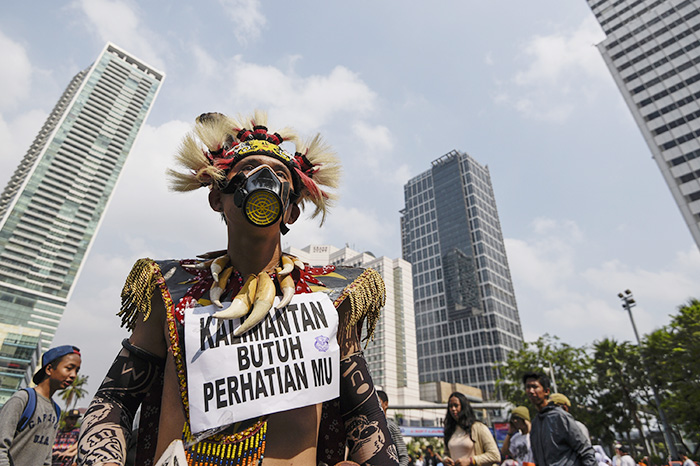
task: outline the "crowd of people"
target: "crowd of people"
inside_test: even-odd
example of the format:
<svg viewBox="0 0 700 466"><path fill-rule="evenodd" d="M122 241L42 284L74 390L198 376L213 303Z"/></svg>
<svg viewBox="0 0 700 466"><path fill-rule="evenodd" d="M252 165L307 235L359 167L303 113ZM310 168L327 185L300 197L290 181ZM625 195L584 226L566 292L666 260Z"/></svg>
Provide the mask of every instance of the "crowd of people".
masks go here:
<svg viewBox="0 0 700 466"><path fill-rule="evenodd" d="M493 465L516 466L652 466L648 457L641 457L636 462L632 457L627 446L617 443L613 446L615 453L611 459L601 445L592 445L588 428L570 414L571 401L562 393L552 393L549 377L542 373L533 372L524 374L522 381L526 395L536 412L533 418L527 406L515 406L510 412L507 433L499 450L490 430L477 420L467 398L462 393L453 393L449 399L444 424L444 456L436 453L433 446L429 446L415 457L411 456L409 464L413 466L431 466L435 465L454 466L489 466ZM682 466L698 466L684 452Z"/></svg>

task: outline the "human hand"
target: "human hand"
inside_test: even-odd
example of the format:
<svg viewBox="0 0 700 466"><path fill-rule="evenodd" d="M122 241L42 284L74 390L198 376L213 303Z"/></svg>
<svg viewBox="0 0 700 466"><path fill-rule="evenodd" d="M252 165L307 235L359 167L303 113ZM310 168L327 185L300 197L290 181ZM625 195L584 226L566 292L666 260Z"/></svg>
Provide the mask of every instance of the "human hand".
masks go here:
<svg viewBox="0 0 700 466"><path fill-rule="evenodd" d="M454 464L456 466L472 466L473 464L473 459L464 457L463 458L459 458Z"/></svg>
<svg viewBox="0 0 700 466"><path fill-rule="evenodd" d="M455 464L453 460L449 457L445 456L444 458L443 456L443 464L446 466L454 466Z"/></svg>

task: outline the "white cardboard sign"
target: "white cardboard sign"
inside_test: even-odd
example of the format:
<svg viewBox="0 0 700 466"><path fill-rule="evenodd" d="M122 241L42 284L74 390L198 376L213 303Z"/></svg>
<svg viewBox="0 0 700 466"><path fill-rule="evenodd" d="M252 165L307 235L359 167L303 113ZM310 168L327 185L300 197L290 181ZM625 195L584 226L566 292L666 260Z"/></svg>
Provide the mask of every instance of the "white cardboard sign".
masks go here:
<svg viewBox="0 0 700 466"><path fill-rule="evenodd" d="M240 337L234 337L233 332L240 324L239 319L219 320L211 316L220 309L213 305L196 308L185 313L185 347L191 430L193 434L264 415L319 403L339 396L339 348L336 338L339 317L327 294L318 292L295 295L288 306L280 310L272 309L261 323Z"/></svg>

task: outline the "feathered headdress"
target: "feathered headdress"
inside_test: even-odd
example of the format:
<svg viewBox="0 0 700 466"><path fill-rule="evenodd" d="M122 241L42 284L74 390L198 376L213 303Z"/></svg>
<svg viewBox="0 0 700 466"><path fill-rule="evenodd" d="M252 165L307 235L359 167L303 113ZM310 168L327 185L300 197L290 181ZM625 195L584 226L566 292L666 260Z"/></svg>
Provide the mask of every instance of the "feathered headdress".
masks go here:
<svg viewBox="0 0 700 466"><path fill-rule="evenodd" d="M232 118L219 113L206 113L197 117L194 128L184 137L176 156L177 163L189 170L184 173L169 169L167 172L171 180L171 189L182 192L194 190L204 186L221 189L227 185L229 171L240 160L251 155L266 155L282 161L291 171L294 185L293 200L301 205L308 201L315 205L314 218L321 213L321 225L335 196L327 188L337 188L341 170L339 161L330 147L318 135L306 141L301 141L292 129L285 128L277 132L270 132L267 127L267 113L257 110L249 118ZM285 140L295 144L295 154L290 154L280 146Z"/></svg>

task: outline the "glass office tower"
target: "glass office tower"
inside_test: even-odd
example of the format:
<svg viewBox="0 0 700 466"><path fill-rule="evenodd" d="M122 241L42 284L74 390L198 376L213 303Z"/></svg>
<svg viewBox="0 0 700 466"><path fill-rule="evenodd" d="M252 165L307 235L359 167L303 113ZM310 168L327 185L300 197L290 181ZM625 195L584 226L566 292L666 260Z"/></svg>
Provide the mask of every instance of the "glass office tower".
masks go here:
<svg viewBox="0 0 700 466"><path fill-rule="evenodd" d="M125 161L154 102L164 78L163 74L112 44L107 44L94 64L74 77L57 103L0 197L0 323L41 329L44 349L50 345L82 265L92 243Z"/></svg>
<svg viewBox="0 0 700 466"><path fill-rule="evenodd" d="M696 0L588 0L588 4L606 35L598 47L653 156L678 206L696 244L700 247L700 9Z"/></svg>
<svg viewBox="0 0 700 466"><path fill-rule="evenodd" d="M464 152L453 151L432 162L432 168L410 180L404 187L405 204L401 219L403 258L413 264L413 282L420 382L434 382L441 381L466 384L480 388L488 399L494 397L496 375L493 364L505 360L507 353L522 347L522 332L489 171Z"/></svg>

